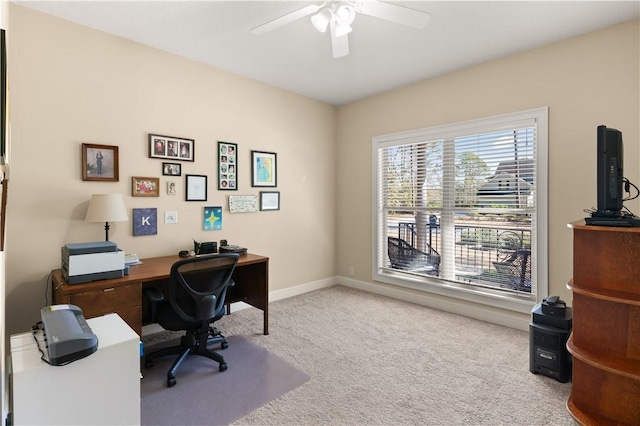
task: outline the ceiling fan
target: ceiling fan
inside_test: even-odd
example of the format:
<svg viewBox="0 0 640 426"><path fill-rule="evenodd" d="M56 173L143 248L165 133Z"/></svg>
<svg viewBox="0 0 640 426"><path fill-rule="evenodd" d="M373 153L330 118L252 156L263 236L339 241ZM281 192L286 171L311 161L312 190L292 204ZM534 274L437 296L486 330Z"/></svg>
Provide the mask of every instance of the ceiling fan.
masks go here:
<svg viewBox="0 0 640 426"><path fill-rule="evenodd" d="M341 0L329 0L319 4L306 6L265 23L250 30L251 33L259 35L283 26L311 14L311 22L316 29L323 33L330 29L333 54L334 59L349 55L348 33L352 31L351 25L355 19L357 13L383 19L418 29L426 25L430 17L429 13L377 0L363 0L359 1Z"/></svg>

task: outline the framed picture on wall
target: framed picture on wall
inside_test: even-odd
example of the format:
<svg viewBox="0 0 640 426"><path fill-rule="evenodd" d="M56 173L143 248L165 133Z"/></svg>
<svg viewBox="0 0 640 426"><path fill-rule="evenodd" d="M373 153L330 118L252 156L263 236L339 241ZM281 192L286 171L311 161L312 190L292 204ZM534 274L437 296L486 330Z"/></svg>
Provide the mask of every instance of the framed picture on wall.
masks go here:
<svg viewBox="0 0 640 426"><path fill-rule="evenodd" d="M233 143L218 141L218 190L238 190L238 182L237 178L238 174L237 153L237 144Z"/></svg>
<svg viewBox="0 0 640 426"><path fill-rule="evenodd" d="M280 191L260 191L260 210L263 211L276 210L280 210Z"/></svg>
<svg viewBox="0 0 640 426"><path fill-rule="evenodd" d="M272 152L251 151L252 165L252 187L277 187L277 154Z"/></svg>
<svg viewBox="0 0 640 426"><path fill-rule="evenodd" d="M163 162L162 165L162 174L166 176L181 176L181 164L179 163L175 163Z"/></svg>
<svg viewBox="0 0 640 426"><path fill-rule="evenodd" d="M222 207L218 206L213 207L204 207L204 231L222 230Z"/></svg>
<svg viewBox="0 0 640 426"><path fill-rule="evenodd" d="M169 182L167 182L167 194L170 195L176 195L177 193L177 186L175 182L171 181Z"/></svg>
<svg viewBox="0 0 640 426"><path fill-rule="evenodd" d="M132 196L137 197L159 197L159 178L151 177L132 177Z"/></svg>
<svg viewBox="0 0 640 426"><path fill-rule="evenodd" d="M207 176L203 175L186 175L186 180L185 201L207 201Z"/></svg>
<svg viewBox="0 0 640 426"><path fill-rule="evenodd" d="M82 170L82 181L98 181L115 182L119 181L118 146L90 144L81 144Z"/></svg>
<svg viewBox="0 0 640 426"><path fill-rule="evenodd" d="M133 236L157 235L157 208L133 208L133 218L132 222L133 228Z"/></svg>
<svg viewBox="0 0 640 426"><path fill-rule="evenodd" d="M151 134L149 134L149 158L153 158L166 159L176 161L194 161L195 159L194 153L195 145L193 139L189 139Z"/></svg>

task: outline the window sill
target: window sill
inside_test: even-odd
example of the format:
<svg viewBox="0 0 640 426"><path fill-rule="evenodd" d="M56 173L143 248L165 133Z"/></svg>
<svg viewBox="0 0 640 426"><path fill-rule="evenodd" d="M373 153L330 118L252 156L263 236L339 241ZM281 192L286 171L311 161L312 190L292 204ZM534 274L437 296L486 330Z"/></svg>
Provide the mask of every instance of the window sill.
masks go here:
<svg viewBox="0 0 640 426"><path fill-rule="evenodd" d="M537 302L532 299L536 296L530 295L521 295L497 290L493 291L489 289L469 287L464 285L420 276L384 270L373 274L373 280L379 282L408 288L419 291L427 292L435 294L491 307L520 313L529 314Z"/></svg>

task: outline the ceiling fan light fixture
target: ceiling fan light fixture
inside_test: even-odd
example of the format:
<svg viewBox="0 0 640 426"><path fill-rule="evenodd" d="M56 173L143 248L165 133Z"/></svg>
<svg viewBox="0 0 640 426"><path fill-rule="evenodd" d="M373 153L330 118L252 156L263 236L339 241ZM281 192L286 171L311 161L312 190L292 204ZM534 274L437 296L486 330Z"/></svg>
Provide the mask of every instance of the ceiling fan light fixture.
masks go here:
<svg viewBox="0 0 640 426"><path fill-rule="evenodd" d="M343 36L351 32L352 31L352 27L348 24L342 24L338 22L336 22L332 29L334 33L334 36L337 37Z"/></svg>
<svg viewBox="0 0 640 426"><path fill-rule="evenodd" d="M423 28L430 18L430 14L416 9L387 2L387 0L325 0L320 4L309 4L251 29L251 33L259 35L288 24L300 18L309 16L313 26L320 32L325 33L330 28L332 50L334 58L340 58L349 54L349 39L347 35L352 31L352 25L357 14L362 14L418 29Z"/></svg>
<svg viewBox="0 0 640 426"><path fill-rule="evenodd" d="M339 25L347 25L350 29L350 24L352 24L355 18L356 14L355 8L349 4L340 4L337 8L335 12L335 16L336 20Z"/></svg>
<svg viewBox="0 0 640 426"><path fill-rule="evenodd" d="M314 27L319 31L323 33L326 32L327 28L332 17L331 11L327 9L322 9L317 13L311 16L311 21Z"/></svg>

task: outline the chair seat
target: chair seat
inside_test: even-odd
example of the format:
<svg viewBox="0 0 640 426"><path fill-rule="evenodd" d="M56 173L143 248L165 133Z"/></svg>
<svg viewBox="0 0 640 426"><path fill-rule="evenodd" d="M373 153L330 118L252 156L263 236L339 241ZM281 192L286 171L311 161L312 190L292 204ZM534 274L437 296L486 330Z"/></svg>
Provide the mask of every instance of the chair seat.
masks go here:
<svg viewBox="0 0 640 426"><path fill-rule="evenodd" d="M182 331L186 329L198 329L203 321L194 321L188 322L181 318L173 309L168 301L166 302L162 302L156 305L156 316L155 321L166 330L175 331Z"/></svg>
<svg viewBox="0 0 640 426"><path fill-rule="evenodd" d="M405 262L399 261L396 268L403 270L413 272L431 272L435 270L434 266L430 264L426 264L422 261L418 260L412 260Z"/></svg>

